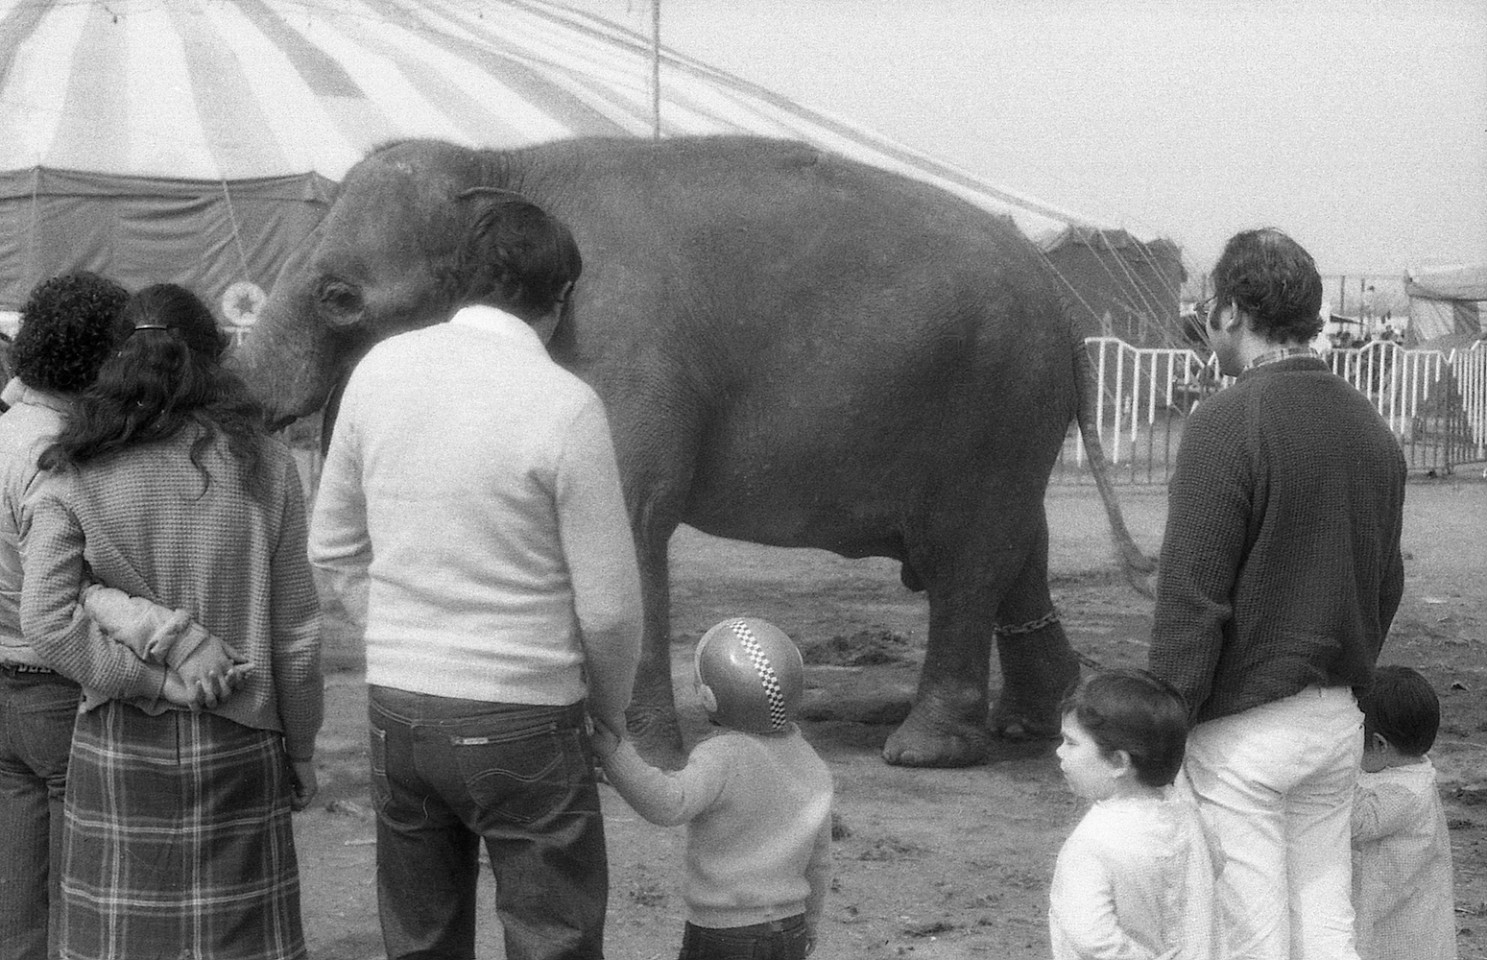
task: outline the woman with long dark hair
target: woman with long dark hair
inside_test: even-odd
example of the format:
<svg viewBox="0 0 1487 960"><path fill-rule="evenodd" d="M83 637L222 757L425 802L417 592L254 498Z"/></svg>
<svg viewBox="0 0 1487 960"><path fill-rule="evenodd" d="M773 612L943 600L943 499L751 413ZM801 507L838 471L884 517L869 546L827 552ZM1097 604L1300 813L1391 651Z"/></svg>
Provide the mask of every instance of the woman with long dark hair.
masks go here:
<svg viewBox="0 0 1487 960"><path fill-rule="evenodd" d="M122 345L80 400L72 420L40 460L47 477L34 499L25 548L22 625L40 653L58 668L111 699L77 719L65 805L62 954L71 960L145 956L288 960L305 956L290 812L307 804L317 788L311 757L322 714L318 605L306 557L306 523L300 479L286 446L266 436L246 387L220 364L225 344L207 307L186 289L163 283L134 294L123 314ZM93 581L182 611L240 651L254 666L231 695L211 709L192 711L192 692L169 670L91 632L78 612L80 588Z"/></svg>

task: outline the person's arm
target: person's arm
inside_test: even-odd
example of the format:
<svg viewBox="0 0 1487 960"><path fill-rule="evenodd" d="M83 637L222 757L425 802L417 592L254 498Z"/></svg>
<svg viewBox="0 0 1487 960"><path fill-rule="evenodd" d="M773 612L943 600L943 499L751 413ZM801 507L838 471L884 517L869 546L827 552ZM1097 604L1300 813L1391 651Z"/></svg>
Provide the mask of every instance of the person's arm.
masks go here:
<svg viewBox="0 0 1487 960"><path fill-rule="evenodd" d="M818 833L811 857L805 871L810 890L806 903L805 921L809 937L813 945L817 938L817 932L833 874L832 849L832 821L829 815Z"/></svg>
<svg viewBox="0 0 1487 960"><path fill-rule="evenodd" d="M308 555L317 582L326 599L328 611L339 608L358 636L365 632L369 584L368 570L372 559L372 546L367 524L367 506L362 483L361 464L352 421L355 382L353 378L343 397L339 420L325 457L309 530Z"/></svg>
<svg viewBox="0 0 1487 960"><path fill-rule="evenodd" d="M1355 792L1352 815L1352 837L1354 845L1376 841L1408 829L1422 814L1414 794L1404 786L1393 783L1360 783Z"/></svg>
<svg viewBox="0 0 1487 960"><path fill-rule="evenodd" d="M108 641L81 610L81 589L85 579L84 534L76 518L64 499L73 482L69 476L57 476L40 488L27 507L23 549L23 578L21 608L21 628L40 656L65 675L107 697L121 699L159 699L166 684L167 667L147 663L126 646Z"/></svg>
<svg viewBox="0 0 1487 960"><path fill-rule="evenodd" d="M1183 695L1194 718L1208 697L1222 646L1225 626L1232 617L1232 592L1243 560L1250 512L1251 472L1240 426L1229 417L1204 416L1202 407L1189 421L1169 485L1169 511L1162 545L1149 660L1150 671L1171 683Z"/></svg>
<svg viewBox="0 0 1487 960"><path fill-rule="evenodd" d="M1387 638L1402 598L1405 577L1402 553L1397 537L1386 559L1380 590L1380 604L1379 617L1381 637Z"/></svg>
<svg viewBox="0 0 1487 960"><path fill-rule="evenodd" d="M663 771L644 762L629 739L621 739L611 751L598 749L607 776L618 793L648 822L661 826L673 826L689 822L715 802L725 785L728 774L726 759L714 745L720 738L699 743L691 753L684 768L676 771Z"/></svg>
<svg viewBox="0 0 1487 960"><path fill-rule="evenodd" d="M299 477L291 456L283 457L283 498L279 540L270 559L272 619L272 669L286 751L293 767L295 782L294 809L304 809L317 790L313 761L316 737L323 721L324 686L321 665L320 608L307 553L307 534L304 502Z"/></svg>
<svg viewBox="0 0 1487 960"><path fill-rule="evenodd" d="M188 613L157 604L145 597L132 596L120 590L92 582L82 592L83 610L108 640L125 645L147 663L163 664L179 675L186 688L195 690L200 705L210 708L228 697L239 685L251 667L239 652L191 618Z"/></svg>
<svg viewBox="0 0 1487 960"><path fill-rule="evenodd" d="M564 443L555 489L560 542L569 572L585 661L590 713L612 727L623 729L625 709L630 703L639 656L643 621L638 564L611 438L601 405L594 397L572 424Z"/></svg>

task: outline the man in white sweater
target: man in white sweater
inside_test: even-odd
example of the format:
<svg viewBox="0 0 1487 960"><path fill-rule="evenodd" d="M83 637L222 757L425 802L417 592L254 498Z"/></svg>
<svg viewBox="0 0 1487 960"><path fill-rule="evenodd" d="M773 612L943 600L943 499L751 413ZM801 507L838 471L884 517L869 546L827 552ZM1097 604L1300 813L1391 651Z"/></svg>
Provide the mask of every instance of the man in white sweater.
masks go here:
<svg viewBox="0 0 1487 960"><path fill-rule="evenodd" d="M509 957L601 958L608 885L604 833L585 712L622 729L638 660L643 618L636 558L605 412L595 391L552 361L543 347L582 268L579 253L568 229L519 196L498 199L478 256L486 268L449 322L383 340L361 361L346 386L317 497L310 537L310 555L330 593L364 619L371 733L372 793L378 813L377 864L380 918L388 957L473 957L479 842L488 848Z"/></svg>

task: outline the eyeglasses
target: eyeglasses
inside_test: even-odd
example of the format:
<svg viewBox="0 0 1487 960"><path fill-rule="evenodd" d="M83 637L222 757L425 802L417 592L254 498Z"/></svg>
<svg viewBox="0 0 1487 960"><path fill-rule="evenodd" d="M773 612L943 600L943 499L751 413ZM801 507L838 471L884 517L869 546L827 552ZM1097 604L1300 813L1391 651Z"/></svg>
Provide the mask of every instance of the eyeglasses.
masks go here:
<svg viewBox="0 0 1487 960"><path fill-rule="evenodd" d="M1195 313L1201 319L1206 320L1217 299L1217 294L1209 296L1195 305Z"/></svg>

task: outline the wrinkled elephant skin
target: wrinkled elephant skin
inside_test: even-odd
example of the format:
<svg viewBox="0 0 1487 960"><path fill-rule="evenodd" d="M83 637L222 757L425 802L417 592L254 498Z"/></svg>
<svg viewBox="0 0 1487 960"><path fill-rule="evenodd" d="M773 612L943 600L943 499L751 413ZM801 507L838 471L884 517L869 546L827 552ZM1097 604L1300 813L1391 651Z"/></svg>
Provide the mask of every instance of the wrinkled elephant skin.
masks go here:
<svg viewBox="0 0 1487 960"><path fill-rule="evenodd" d="M362 351L381 337L447 318L464 238L483 204L477 185L519 191L568 223L586 262L571 310L549 348L557 360L595 386L608 408L642 566L647 635L629 724L649 754L672 757L679 741L670 685L668 539L681 521L716 536L899 560L905 584L928 593L927 651L913 709L883 750L888 762L929 767L982 762L994 732L1051 737L1058 729L1057 702L1080 668L1052 609L1047 583L1046 483L1080 399L1083 351L1037 250L1010 224L937 189L791 143L743 137L662 140L576 140L509 152L476 151L428 141L407 141L374 151L349 173L327 218L282 272L260 321L237 358L241 370L278 420L317 410ZM995 645L1004 681L996 712L989 711L989 671Z"/></svg>

